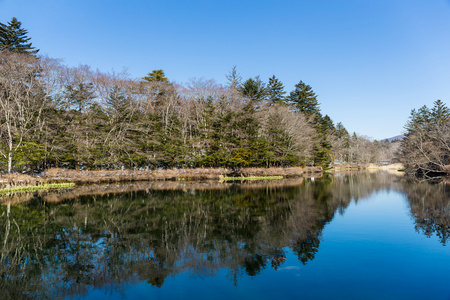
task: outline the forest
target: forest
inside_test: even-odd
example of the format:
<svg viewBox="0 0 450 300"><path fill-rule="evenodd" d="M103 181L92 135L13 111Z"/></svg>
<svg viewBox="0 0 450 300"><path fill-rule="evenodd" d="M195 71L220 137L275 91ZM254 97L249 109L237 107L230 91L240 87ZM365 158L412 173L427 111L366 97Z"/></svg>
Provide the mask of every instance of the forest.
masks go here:
<svg viewBox="0 0 450 300"><path fill-rule="evenodd" d="M40 55L32 45L25 29L15 17L6 24L0 23L0 168L2 172L28 172L54 167L80 169L225 167L235 169L243 167L280 167L313 165L327 167L332 163L366 164L392 161L398 154L399 142L375 141L363 136L348 133L342 123L336 123L327 115L322 114L317 96L312 87L300 80L289 94L275 74L265 82L258 76L243 80L235 65L226 76L226 84L219 84L215 80L197 79L181 84L171 81L162 70L154 70L135 80L125 73L105 73L85 65L74 67L64 65L60 60ZM401 151L406 154L412 134L408 134ZM443 123L448 124L448 113ZM442 167L449 163L441 162Z"/></svg>

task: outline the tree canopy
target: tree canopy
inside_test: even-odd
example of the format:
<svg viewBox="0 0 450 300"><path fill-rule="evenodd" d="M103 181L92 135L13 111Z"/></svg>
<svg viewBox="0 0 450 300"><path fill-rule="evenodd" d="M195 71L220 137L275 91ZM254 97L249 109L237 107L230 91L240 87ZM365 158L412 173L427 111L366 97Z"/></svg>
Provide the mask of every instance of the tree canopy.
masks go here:
<svg viewBox="0 0 450 300"><path fill-rule="evenodd" d="M69 168L164 168L223 167L227 168L301 166L312 164L326 166L333 160L360 162L369 160L355 152L375 153L378 148L370 148L371 143L359 137L351 144L346 130L340 122L336 127L329 116L321 116L316 94L300 80L286 101L284 87L275 75L268 79L267 86L258 76L248 79L236 89L232 84L222 85L210 80L194 80L187 85L178 85L170 83L162 70L152 70L142 81L92 71L88 66L67 67L52 59L1 50L0 111L0 169L7 172L44 169L50 166L61 166ZM234 67L229 77L236 85L239 81L240 76ZM445 107L436 107L430 114L445 115ZM376 155L371 154L370 159L375 160Z"/></svg>
<svg viewBox="0 0 450 300"><path fill-rule="evenodd" d="M287 92L284 90L284 86L280 80L274 75L269 79L269 81L267 87L267 95L268 99L271 104L276 104L278 103L283 104L285 100L285 96L283 95Z"/></svg>
<svg viewBox="0 0 450 300"><path fill-rule="evenodd" d="M417 110L413 109L405 126L405 138L402 142L400 154L401 160L405 166L407 171L421 176L428 177L444 173L450 163L450 113L448 107L440 100L436 100L432 108L424 106Z"/></svg>
<svg viewBox="0 0 450 300"><path fill-rule="evenodd" d="M266 95L266 90L265 85L258 76L257 77L248 79L241 85L240 90L243 96L244 96L255 102L259 102L259 101L263 100Z"/></svg>
<svg viewBox="0 0 450 300"><path fill-rule="evenodd" d="M142 79L143 79L150 82L168 82L168 78L165 75L164 71L160 69L161 70L153 70L153 71L148 73L147 76L143 77Z"/></svg>
<svg viewBox="0 0 450 300"><path fill-rule="evenodd" d="M320 108L319 103L317 99L317 96L310 86L306 84L302 81L295 85L295 89L291 92L288 99L290 104L294 107L299 111L303 113L309 117L313 116L320 117Z"/></svg>
<svg viewBox="0 0 450 300"><path fill-rule="evenodd" d="M6 24L0 23L0 50L8 50L12 52L34 54L36 54L39 50L32 47L32 43L28 41L32 38L27 37L28 31L20 26L23 24L14 17L13 17L11 21Z"/></svg>
<svg viewBox="0 0 450 300"><path fill-rule="evenodd" d="M234 66L233 67L229 74L227 75L226 76L227 82L227 86L234 89L238 89L241 86L242 82L242 78L240 74L238 73L237 68L238 67Z"/></svg>

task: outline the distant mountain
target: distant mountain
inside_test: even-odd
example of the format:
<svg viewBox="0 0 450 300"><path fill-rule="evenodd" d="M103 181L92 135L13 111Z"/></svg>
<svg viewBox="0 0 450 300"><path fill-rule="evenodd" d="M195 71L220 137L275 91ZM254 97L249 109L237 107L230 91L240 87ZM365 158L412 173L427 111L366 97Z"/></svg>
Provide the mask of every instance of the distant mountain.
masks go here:
<svg viewBox="0 0 450 300"><path fill-rule="evenodd" d="M403 140L405 137L405 135L397 135L399 136L395 136L390 138L385 139L385 140L390 142L399 141Z"/></svg>

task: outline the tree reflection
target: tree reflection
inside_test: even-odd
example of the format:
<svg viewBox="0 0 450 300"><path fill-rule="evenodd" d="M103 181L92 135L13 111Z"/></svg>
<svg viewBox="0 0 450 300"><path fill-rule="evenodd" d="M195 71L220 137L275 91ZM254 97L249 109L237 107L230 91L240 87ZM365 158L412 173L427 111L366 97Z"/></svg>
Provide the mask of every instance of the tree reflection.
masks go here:
<svg viewBox="0 0 450 300"><path fill-rule="evenodd" d="M269 268L277 270L284 264L288 248L295 253L303 265L314 259L319 250L322 231L337 213L343 213L351 201L359 201L374 192L383 189L411 189L408 195L418 230L427 234L438 233L444 245L448 236L449 213L448 188L444 185L428 187L403 183L390 175L362 173L326 177L319 180L305 179L288 186L266 185L231 185L217 189L184 186L183 189L171 188L164 182L164 188L138 189L128 192L114 193L105 191L92 195L72 194L65 200L55 203L53 194L36 194L25 202L6 198L0 208L1 248L0 268L1 276L0 289L7 292L9 299L32 298L80 297L93 288L120 292L125 282L131 284L144 281L155 287L162 287L167 277L187 272L195 277L213 276L221 269L228 269L230 281L237 285L242 276L256 276Z"/></svg>
<svg viewBox="0 0 450 300"><path fill-rule="evenodd" d="M416 231L422 233L428 237L434 235L438 236L442 244L446 245L447 241L450 236L450 187L448 184L440 183L436 184L420 183L410 183L405 191L408 197L412 217L415 223L415 227Z"/></svg>

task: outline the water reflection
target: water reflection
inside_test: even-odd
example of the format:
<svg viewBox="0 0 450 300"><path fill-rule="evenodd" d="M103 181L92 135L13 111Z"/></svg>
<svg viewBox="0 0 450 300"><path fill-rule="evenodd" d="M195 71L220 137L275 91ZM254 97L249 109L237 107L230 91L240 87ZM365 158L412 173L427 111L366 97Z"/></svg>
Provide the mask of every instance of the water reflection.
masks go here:
<svg viewBox="0 0 450 300"><path fill-rule="evenodd" d="M295 179L273 183L223 184L165 182L148 184L102 186L93 191L91 186L64 192L27 194L23 200L16 195L3 198L0 215L1 236L0 291L7 291L9 299L30 298L80 297L87 294L91 288L120 291L125 283L146 282L156 287L162 287L167 277L189 272L194 278L214 275L226 268L230 280L237 285L243 276L256 276L266 269L280 269L286 260L286 250L292 251L303 265L314 259L319 250L322 231L338 212L342 214L352 201L358 202L375 192L382 190L399 190L407 195L416 229L428 236L437 234L444 246L449 236L450 197L448 185L409 184L398 177L385 173L377 174L363 173L329 176L317 180Z"/></svg>
<svg viewBox="0 0 450 300"><path fill-rule="evenodd" d="M446 245L447 241L450 236L450 190L448 184L438 183L440 184L410 184L405 192L408 198L411 214L415 223L415 228L417 232L422 233L429 237L433 235L437 235L443 245Z"/></svg>

